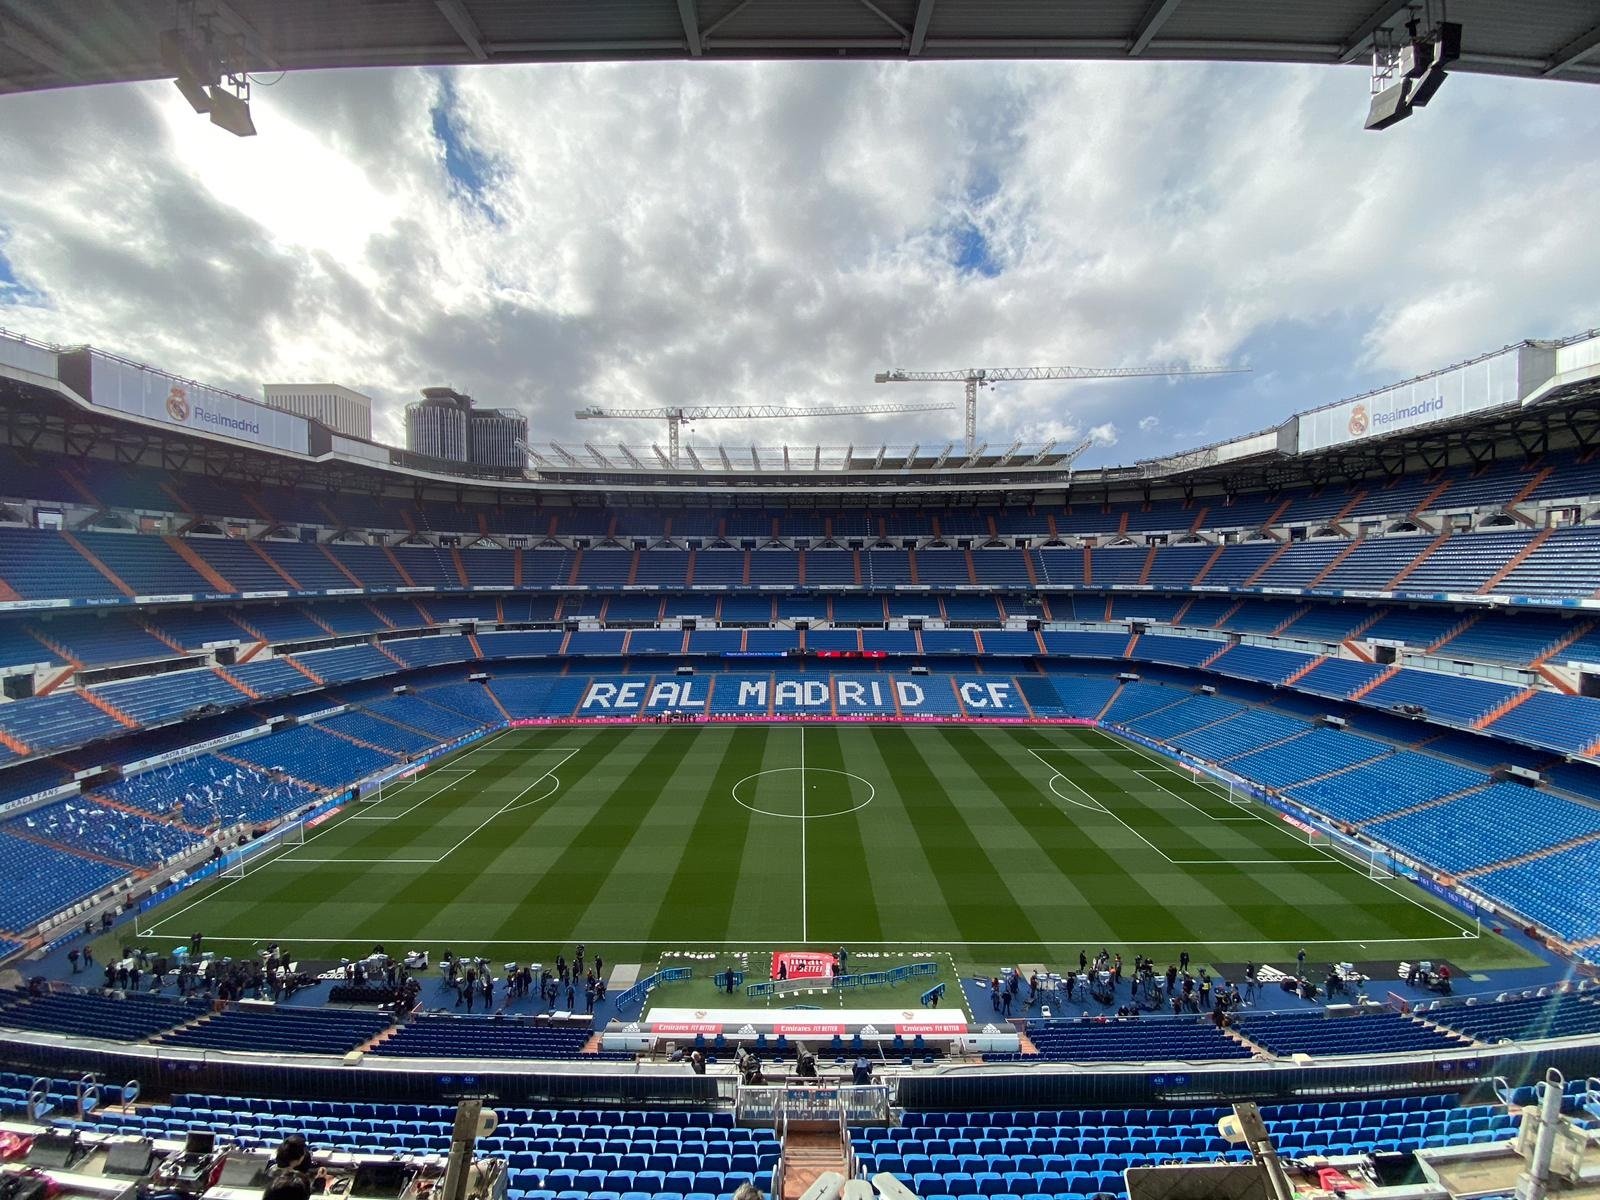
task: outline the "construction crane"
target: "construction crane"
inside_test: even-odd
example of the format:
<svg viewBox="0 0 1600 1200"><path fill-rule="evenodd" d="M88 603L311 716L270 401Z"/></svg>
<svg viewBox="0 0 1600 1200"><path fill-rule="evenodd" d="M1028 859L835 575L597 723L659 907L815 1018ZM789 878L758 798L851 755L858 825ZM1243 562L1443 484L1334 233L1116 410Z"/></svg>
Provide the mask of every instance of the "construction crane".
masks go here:
<svg viewBox="0 0 1600 1200"><path fill-rule="evenodd" d="M962 382L965 386L965 445L969 455L974 451L977 437L977 389L999 382L1037 380L1065 380L1229 374L1246 372L1248 368L1192 368L1177 366L1151 366L1104 368L1067 366L1063 367L1011 367L926 371L889 370L875 374L876 383L943 382Z"/></svg>
<svg viewBox="0 0 1600 1200"><path fill-rule="evenodd" d="M662 419L668 423L670 465L677 466L680 458L680 429L682 425L697 421L773 418L806 418L948 411L956 406L949 403L915 403L829 407L808 409L770 405L730 406L677 406L640 409L618 409L590 406L577 410L574 417L581 420L635 419Z"/></svg>

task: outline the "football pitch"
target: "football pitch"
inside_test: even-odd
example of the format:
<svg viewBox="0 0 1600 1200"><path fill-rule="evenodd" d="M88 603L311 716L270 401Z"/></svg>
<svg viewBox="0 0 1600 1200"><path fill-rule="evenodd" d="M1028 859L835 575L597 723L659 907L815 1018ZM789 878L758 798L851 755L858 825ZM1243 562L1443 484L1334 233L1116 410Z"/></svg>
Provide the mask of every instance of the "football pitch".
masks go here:
<svg viewBox="0 0 1600 1200"><path fill-rule="evenodd" d="M582 942L611 961L649 962L670 951L731 953L809 948L950 954L963 971L1021 962L1075 967L1079 949L1150 953L1160 962L1187 948L1203 963L1288 962L1303 947L1311 963L1438 957L1468 968L1525 963L1524 952L1409 884L1311 841L1275 814L1138 747L1091 728L716 724L553 727L507 731L461 751L307 832L304 843L267 851L238 878L219 878L144 916L139 933L155 946L200 930L219 952L241 955L278 940L310 959L419 948L527 961Z"/></svg>

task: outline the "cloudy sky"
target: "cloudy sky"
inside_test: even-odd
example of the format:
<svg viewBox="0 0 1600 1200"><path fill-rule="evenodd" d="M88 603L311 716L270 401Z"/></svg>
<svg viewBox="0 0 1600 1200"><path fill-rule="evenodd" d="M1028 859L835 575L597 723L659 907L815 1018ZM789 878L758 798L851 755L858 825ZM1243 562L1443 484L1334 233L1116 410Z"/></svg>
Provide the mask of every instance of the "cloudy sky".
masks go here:
<svg viewBox="0 0 1600 1200"><path fill-rule="evenodd" d="M577 405L959 401L959 384L875 387L874 371L994 365L1235 364L1253 373L1211 381L1009 385L984 395L979 430L988 442L1099 436L1085 463L1123 462L1272 425L1290 413L1532 336L1564 335L1600 324L1600 86L1453 76L1427 111L1383 134L1364 133L1365 71L1204 64L619 64L293 74L254 93L257 138L238 141L193 115L169 83L0 97L0 325L46 340L90 343L250 395L266 380L335 380L380 401L379 436L398 440L397 409L422 386L447 382L490 404L528 410L535 439L644 444L664 436L658 425L575 423ZM696 425L697 444L933 443L959 435L954 412L890 418Z"/></svg>

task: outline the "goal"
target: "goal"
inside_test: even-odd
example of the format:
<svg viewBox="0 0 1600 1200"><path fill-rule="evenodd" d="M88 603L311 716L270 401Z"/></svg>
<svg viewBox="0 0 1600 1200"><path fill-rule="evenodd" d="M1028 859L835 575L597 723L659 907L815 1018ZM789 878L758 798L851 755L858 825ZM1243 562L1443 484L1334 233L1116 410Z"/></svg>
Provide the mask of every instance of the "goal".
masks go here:
<svg viewBox="0 0 1600 1200"><path fill-rule="evenodd" d="M1394 860L1391 853L1383 849L1374 847L1369 851L1368 872L1369 879L1382 880L1393 879L1396 873Z"/></svg>
<svg viewBox="0 0 1600 1200"><path fill-rule="evenodd" d="M285 848L304 845L305 839L305 827L302 821L295 822L237 850L235 859L222 868L221 875L224 879L240 879L253 870L266 864L274 853Z"/></svg>
<svg viewBox="0 0 1600 1200"><path fill-rule="evenodd" d="M1333 844L1332 838L1328 832L1312 826L1307 826L1304 831L1305 837L1308 845L1325 849L1331 848Z"/></svg>

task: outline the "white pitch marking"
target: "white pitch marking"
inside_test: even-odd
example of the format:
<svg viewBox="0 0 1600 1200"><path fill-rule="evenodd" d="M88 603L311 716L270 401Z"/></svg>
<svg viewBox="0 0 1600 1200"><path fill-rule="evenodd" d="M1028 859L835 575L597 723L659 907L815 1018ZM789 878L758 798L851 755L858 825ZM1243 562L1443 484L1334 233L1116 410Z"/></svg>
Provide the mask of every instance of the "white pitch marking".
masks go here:
<svg viewBox="0 0 1600 1200"><path fill-rule="evenodd" d="M438 778L441 784L434 791L398 813L390 814L358 812L347 818L352 821L393 821L405 816L437 797L451 786L465 780L448 780L443 777L456 775L469 776L475 772L473 768L449 768L416 776L396 790L396 794L423 780ZM388 802L392 797L386 796L375 804L367 807L377 808Z"/></svg>
<svg viewBox="0 0 1600 1200"><path fill-rule="evenodd" d="M1474 930L1455 920L1453 916L1425 903L1419 899L1368 875L1368 880L1396 896L1444 921L1464 937L1481 937L1481 930ZM1170 761L1138 744L1129 742L1125 746L1170 771ZM1353 872L1359 872L1356 864L1347 857L1338 855L1330 851L1317 849L1320 858L1340 864ZM1252 813L1253 817L1277 828L1276 824L1258 813ZM1110 738L1110 734L1101 731L1102 736ZM1315 861L1311 860L1278 860L1283 861Z"/></svg>
<svg viewBox="0 0 1600 1200"><path fill-rule="evenodd" d="M806 832L806 787L804 733L804 724L799 725L799 739L800 817L801 846L800 850L802 894L801 898L802 920L802 943L808 939L807 869L806 860L807 837Z"/></svg>

